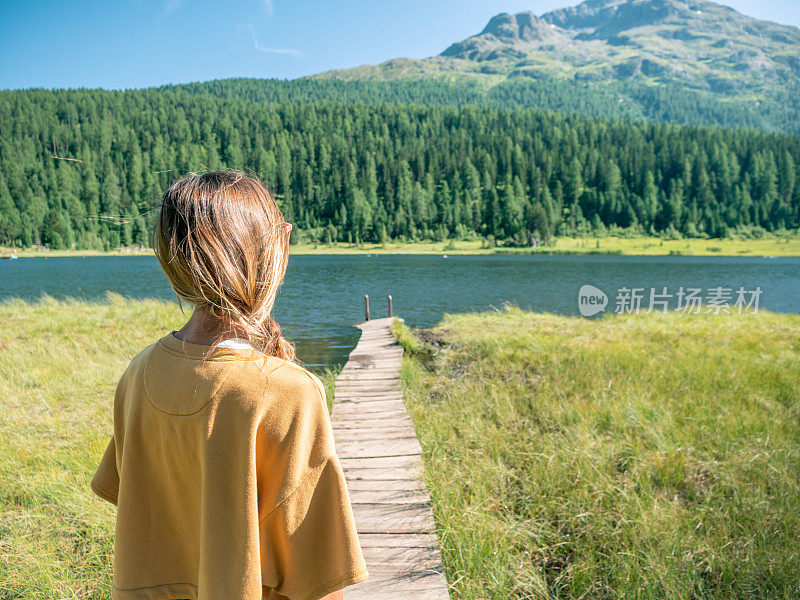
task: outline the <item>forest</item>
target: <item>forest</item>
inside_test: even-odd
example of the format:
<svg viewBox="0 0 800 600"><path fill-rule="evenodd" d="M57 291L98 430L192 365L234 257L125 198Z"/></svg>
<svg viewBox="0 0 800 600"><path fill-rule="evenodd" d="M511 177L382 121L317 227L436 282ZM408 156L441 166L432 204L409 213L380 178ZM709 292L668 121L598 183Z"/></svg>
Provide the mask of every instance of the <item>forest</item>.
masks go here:
<svg viewBox="0 0 800 600"><path fill-rule="evenodd" d="M527 108L385 102L339 102L309 98L268 101L172 88L120 92L93 90L25 90L0 93L0 244L23 247L41 243L53 248L104 249L148 243L148 231L167 185L188 172L223 167L240 169L263 179L294 226L293 241L332 242L485 238L498 244L521 246L545 243L554 235L601 234L617 227L652 235L725 237L735 231L768 232L800 226L800 137L745 128L692 126L556 113Z"/></svg>
<svg viewBox="0 0 800 600"><path fill-rule="evenodd" d="M321 76L291 80L234 78L196 83L165 86L159 89L213 95L224 98L236 98L256 102L300 102L334 100L338 102L367 104L392 103L435 105L474 105L495 108L512 108L535 107L567 114L614 117L693 125L715 125L729 127L751 127L769 131L780 131L796 135L800 132L800 108L796 100L800 95L800 89L787 83L782 89L758 96L703 92L667 84L655 86L635 81L613 81L597 82L516 76L497 83L479 79L460 78L394 79L390 80L362 79L338 80Z"/></svg>

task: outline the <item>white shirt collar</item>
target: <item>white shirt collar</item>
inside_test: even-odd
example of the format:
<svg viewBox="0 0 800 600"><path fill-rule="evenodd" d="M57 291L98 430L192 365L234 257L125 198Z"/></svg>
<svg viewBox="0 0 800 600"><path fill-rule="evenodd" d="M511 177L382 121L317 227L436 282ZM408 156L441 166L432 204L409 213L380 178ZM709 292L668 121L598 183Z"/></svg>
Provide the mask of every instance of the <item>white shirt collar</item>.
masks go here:
<svg viewBox="0 0 800 600"><path fill-rule="evenodd" d="M256 349L254 345L248 340L243 338L232 338L230 339L222 340L214 346L223 347L233 348L248 349Z"/></svg>

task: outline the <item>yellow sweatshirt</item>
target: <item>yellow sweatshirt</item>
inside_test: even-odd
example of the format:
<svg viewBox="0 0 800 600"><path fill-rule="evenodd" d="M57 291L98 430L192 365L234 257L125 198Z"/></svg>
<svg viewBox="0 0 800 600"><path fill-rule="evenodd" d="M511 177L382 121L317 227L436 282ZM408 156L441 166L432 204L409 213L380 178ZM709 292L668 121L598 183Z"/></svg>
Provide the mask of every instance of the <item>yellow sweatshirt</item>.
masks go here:
<svg viewBox="0 0 800 600"><path fill-rule="evenodd" d="M112 588L112 600L256 600L269 598L271 589L293 600L313 600L367 578L342 468L335 451L333 435L322 384L316 376L296 364L249 349L207 346L181 341L171 332L132 358L117 387L114 402L114 432L90 485L95 494L117 506Z"/></svg>

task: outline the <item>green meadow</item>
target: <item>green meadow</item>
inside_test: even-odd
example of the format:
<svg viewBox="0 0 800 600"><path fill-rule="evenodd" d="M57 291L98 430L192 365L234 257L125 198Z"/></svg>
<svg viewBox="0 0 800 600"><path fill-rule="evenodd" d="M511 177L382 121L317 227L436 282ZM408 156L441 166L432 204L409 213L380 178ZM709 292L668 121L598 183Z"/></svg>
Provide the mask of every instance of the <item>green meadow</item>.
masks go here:
<svg viewBox="0 0 800 600"><path fill-rule="evenodd" d="M0 600L109 599L110 592L115 508L92 493L88 485L112 433L112 410L115 387L130 359L143 348L173 329L179 329L187 319L174 302L151 300L130 300L109 293L105 302L57 301L49 297L32 303L16 300L0 302ZM331 402L333 373L322 374Z"/></svg>
<svg viewBox="0 0 800 600"><path fill-rule="evenodd" d="M409 352L402 369L407 403L419 434L452 599L660 598L796 598L800 593L800 317L765 313L742 315L628 315L590 321L507 309L498 312L447 316L437 328L414 333L402 327L396 331ZM182 325L186 317L172 301L130 300L110 293L104 302L44 299L31 303L18 300L0 301L0 599L109 599L115 509L89 491L89 481L111 435L114 387L131 357L153 340ZM333 372L323 374L331 400Z"/></svg>
<svg viewBox="0 0 800 600"><path fill-rule="evenodd" d="M509 306L498 312L446 316L437 327L413 333L402 325L394 331L408 351L402 370L406 401L422 445L426 483L430 491L452 598L463 599L762 599L800 598L800 317L765 313L715 316L652 313L591 320L527 312Z"/></svg>
<svg viewBox="0 0 800 600"><path fill-rule="evenodd" d="M371 243L351 244L340 242L327 244L306 242L295 244L290 247L291 254L483 254L509 253L536 254L591 254L658 255L737 256L800 256L800 235L792 231L783 235L772 234L759 238L734 237L718 239L693 238L665 239L653 236L556 236L549 244L537 247L494 246L483 240L461 240ZM118 251L86 250L54 250L46 252L30 248L23 250L0 246L0 257L10 255L13 250L19 257L40 256L80 256L113 255L132 256L153 254L149 247L139 252L122 253Z"/></svg>

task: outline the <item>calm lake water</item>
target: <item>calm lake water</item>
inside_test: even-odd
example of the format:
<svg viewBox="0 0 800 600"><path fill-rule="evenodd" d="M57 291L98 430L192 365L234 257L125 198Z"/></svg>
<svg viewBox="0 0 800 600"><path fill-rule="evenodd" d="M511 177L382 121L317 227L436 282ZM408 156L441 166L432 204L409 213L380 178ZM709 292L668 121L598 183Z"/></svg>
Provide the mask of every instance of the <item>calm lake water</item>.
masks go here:
<svg viewBox="0 0 800 600"><path fill-rule="evenodd" d="M387 316L386 295L393 295L394 312L413 328L436 324L445 313L489 310L508 300L526 309L564 314L578 314L578 292L583 285L591 283L609 296L607 311L613 311L620 288L644 288L642 306L646 308L653 287L659 295L666 286L673 308L680 287L700 289L705 298L712 288L730 288L732 307L739 288L744 288L748 301L759 287L758 308L789 313L800 313L800 258L681 257L585 256L525 256L355 255L291 255L287 275L276 304L275 315L287 336L297 344L299 358L309 366L342 364L359 337L352 324L363 320L363 294L370 294L372 318ZM103 298L107 289L134 298L154 297L174 300L174 295L154 256L20 258L16 261L0 260L0 300L11 297L37 299L45 292L55 297Z"/></svg>

